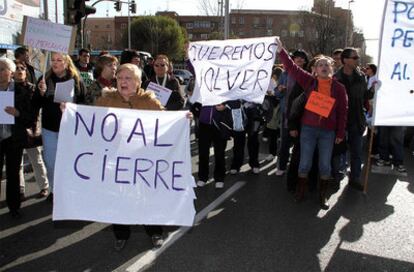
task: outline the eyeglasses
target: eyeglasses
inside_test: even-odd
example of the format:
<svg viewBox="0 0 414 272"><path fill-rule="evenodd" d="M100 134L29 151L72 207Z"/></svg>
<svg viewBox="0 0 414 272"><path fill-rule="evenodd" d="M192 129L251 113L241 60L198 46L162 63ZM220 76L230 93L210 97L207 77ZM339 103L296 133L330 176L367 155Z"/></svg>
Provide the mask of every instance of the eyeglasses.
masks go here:
<svg viewBox="0 0 414 272"><path fill-rule="evenodd" d="M21 66L17 66L16 69L17 70L25 71L26 69L26 68Z"/></svg>
<svg viewBox="0 0 414 272"><path fill-rule="evenodd" d="M167 65L165 64L156 64L153 66L158 67L164 67Z"/></svg>
<svg viewBox="0 0 414 272"><path fill-rule="evenodd" d="M349 59L357 60L361 58L358 56L354 56L352 57L346 57Z"/></svg>

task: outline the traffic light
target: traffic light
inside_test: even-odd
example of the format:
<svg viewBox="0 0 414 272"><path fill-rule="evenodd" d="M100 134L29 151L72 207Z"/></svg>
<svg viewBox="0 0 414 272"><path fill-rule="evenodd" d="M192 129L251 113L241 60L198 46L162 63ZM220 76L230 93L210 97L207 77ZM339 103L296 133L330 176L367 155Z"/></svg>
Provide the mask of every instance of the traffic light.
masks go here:
<svg viewBox="0 0 414 272"><path fill-rule="evenodd" d="M132 0L129 7L130 12L134 14L136 13L136 4L134 0Z"/></svg>
<svg viewBox="0 0 414 272"><path fill-rule="evenodd" d="M120 0L116 0L114 3L114 7L117 12L121 11L121 7L122 3L121 4Z"/></svg>
<svg viewBox="0 0 414 272"><path fill-rule="evenodd" d="M94 14L96 12L96 8L84 4L88 0L65 0L65 24L68 25L76 25L80 23L82 18L90 14Z"/></svg>

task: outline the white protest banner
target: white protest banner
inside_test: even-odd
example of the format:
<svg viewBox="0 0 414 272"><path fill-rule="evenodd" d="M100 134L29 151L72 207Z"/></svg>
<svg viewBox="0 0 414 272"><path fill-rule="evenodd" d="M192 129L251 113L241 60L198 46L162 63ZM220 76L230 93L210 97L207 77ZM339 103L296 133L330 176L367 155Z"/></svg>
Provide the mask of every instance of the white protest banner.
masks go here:
<svg viewBox="0 0 414 272"><path fill-rule="evenodd" d="M49 21L25 16L24 19L22 32L23 38L23 44L34 48L43 49L49 51L64 53L69 53L71 47L73 49L74 37L74 32L72 26L69 26L61 24L53 23Z"/></svg>
<svg viewBox="0 0 414 272"><path fill-rule="evenodd" d="M70 219L122 224L173 225L192 226L195 213L194 203L195 195L193 188L195 184L191 171L191 166L189 122L184 111L154 111L82 106L68 103L61 122L55 168L55 179L53 216L53 220L65 220Z"/></svg>
<svg viewBox="0 0 414 272"><path fill-rule="evenodd" d="M73 78L63 82L60 82L56 83L55 91L54 100L55 103L66 102L73 102L74 92L74 86L75 82Z"/></svg>
<svg viewBox="0 0 414 272"><path fill-rule="evenodd" d="M0 124L14 124L15 120L15 117L5 112L4 110L7 106L14 107L14 92L6 91L1 91L0 94Z"/></svg>
<svg viewBox="0 0 414 272"><path fill-rule="evenodd" d="M381 83L381 87L376 92L374 108L373 121L374 125L391 126L414 126L414 23L414 0L406 1L387 1L385 5L382 35L380 45L380 54L379 61L378 78Z"/></svg>
<svg viewBox="0 0 414 272"><path fill-rule="evenodd" d="M190 43L188 52L189 58L194 68L196 81L192 101L198 101L205 105L216 105L228 100L242 99L249 102L262 103L270 81L272 68L275 60L277 45L275 41L275 37L259 37L261 38L241 39L210 41L203 41Z"/></svg>
<svg viewBox="0 0 414 272"><path fill-rule="evenodd" d="M165 106L167 103L172 92L171 90L155 83L151 82L150 82L147 87L147 90L153 91L155 95L162 105Z"/></svg>

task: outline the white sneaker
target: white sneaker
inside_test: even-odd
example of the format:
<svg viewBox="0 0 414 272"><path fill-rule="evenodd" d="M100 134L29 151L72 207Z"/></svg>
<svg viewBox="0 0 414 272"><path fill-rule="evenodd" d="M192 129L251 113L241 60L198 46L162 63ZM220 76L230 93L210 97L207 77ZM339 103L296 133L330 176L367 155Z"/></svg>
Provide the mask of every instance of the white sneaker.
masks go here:
<svg viewBox="0 0 414 272"><path fill-rule="evenodd" d="M283 176L285 172L286 171L282 170L279 169L275 172L276 176Z"/></svg>
<svg viewBox="0 0 414 272"><path fill-rule="evenodd" d="M197 186L200 187L204 187L206 184L206 182L201 180L200 179L197 183Z"/></svg>
<svg viewBox="0 0 414 272"><path fill-rule="evenodd" d="M222 182L215 182L215 188L218 189L224 188L224 183Z"/></svg>
<svg viewBox="0 0 414 272"><path fill-rule="evenodd" d="M260 173L260 169L258 167L254 167L253 166L252 171L254 174L259 174Z"/></svg>
<svg viewBox="0 0 414 272"><path fill-rule="evenodd" d="M264 160L269 161L274 161L272 160L276 157L274 155L270 154L266 157L266 159Z"/></svg>
<svg viewBox="0 0 414 272"><path fill-rule="evenodd" d="M238 173L238 170L236 169L231 169L230 172L231 175L234 175Z"/></svg>

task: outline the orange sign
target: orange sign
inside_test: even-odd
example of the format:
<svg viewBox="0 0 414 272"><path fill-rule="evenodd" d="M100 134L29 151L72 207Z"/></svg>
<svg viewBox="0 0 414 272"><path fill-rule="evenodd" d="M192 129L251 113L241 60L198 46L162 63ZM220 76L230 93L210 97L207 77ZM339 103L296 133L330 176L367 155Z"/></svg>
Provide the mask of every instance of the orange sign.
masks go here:
<svg viewBox="0 0 414 272"><path fill-rule="evenodd" d="M335 99L329 96L323 94L316 91L312 91L309 97L305 106L305 109L327 118L329 115L332 109L335 102Z"/></svg>

